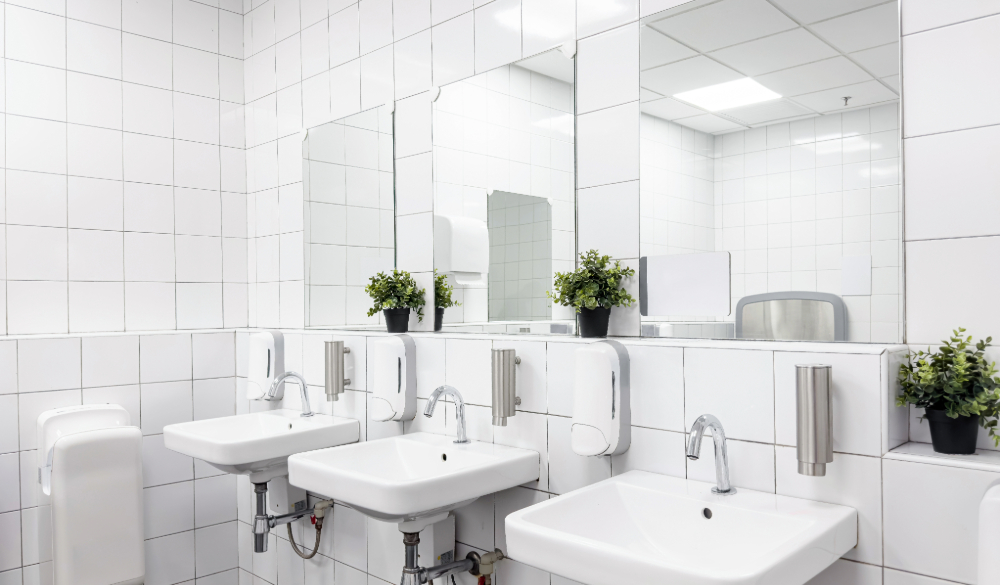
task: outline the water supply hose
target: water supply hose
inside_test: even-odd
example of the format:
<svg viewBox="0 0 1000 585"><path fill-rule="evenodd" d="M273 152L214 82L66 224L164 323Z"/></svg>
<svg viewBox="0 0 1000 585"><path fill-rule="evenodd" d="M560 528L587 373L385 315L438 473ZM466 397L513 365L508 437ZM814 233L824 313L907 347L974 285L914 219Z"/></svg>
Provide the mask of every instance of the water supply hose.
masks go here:
<svg viewBox="0 0 1000 585"><path fill-rule="evenodd" d="M292 523L287 524L288 535L289 541L294 552L302 558L307 560L312 558L317 554L320 543L323 524L327 510L332 509L333 503L332 499L319 502L315 505L313 510L314 514L313 516L314 520L316 537L313 549L308 554L299 549L294 540L292 529Z"/></svg>

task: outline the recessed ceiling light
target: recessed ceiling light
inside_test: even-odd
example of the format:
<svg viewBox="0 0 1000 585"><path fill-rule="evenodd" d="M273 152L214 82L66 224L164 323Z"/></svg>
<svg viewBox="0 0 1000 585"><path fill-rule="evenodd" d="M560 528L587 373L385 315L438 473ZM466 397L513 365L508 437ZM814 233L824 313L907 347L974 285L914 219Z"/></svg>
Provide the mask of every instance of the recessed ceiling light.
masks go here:
<svg viewBox="0 0 1000 585"><path fill-rule="evenodd" d="M718 111L780 98L782 96L768 89L751 78L745 78L733 81L710 86L676 94L672 97L710 111Z"/></svg>

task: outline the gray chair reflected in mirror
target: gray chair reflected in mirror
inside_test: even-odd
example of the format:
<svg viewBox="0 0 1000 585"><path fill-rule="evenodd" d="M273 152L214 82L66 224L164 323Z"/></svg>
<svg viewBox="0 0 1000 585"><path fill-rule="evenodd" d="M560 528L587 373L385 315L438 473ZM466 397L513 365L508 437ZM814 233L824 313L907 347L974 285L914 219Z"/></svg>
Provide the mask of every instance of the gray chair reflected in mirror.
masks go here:
<svg viewBox="0 0 1000 585"><path fill-rule="evenodd" d="M735 321L736 339L780 340L793 341L847 341L847 320L845 304L839 296L833 294L803 291L788 291L745 296L737 303Z"/></svg>

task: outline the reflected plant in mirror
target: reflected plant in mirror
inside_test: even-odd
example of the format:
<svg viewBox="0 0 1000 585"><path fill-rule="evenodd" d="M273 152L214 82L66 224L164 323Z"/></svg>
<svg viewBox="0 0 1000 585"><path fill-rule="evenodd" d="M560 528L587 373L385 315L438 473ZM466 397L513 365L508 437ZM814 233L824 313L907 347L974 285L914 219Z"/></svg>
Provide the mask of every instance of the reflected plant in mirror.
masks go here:
<svg viewBox="0 0 1000 585"><path fill-rule="evenodd" d="M425 303L425 289L418 288L416 283L409 272L400 270L393 270L390 276L382 272L370 277L370 284L363 289L372 299L373 305L368 311L368 317L373 316L382 311L389 333L407 333L411 309L415 310L419 321L423 321L423 307Z"/></svg>
<svg viewBox="0 0 1000 585"><path fill-rule="evenodd" d="M546 295L560 305L571 308L579 315L580 335L584 337L603 337L607 335L612 307L630 306L636 301L623 286L622 282L635 276L635 270L628 267L623 268L617 259L612 263L610 257L592 249L580 255L580 265L575 271L555 274L554 293L549 291Z"/></svg>
<svg viewBox="0 0 1000 585"><path fill-rule="evenodd" d="M435 312L434 330L439 332L442 328L443 318L446 309L451 307L460 306L461 304L453 300L453 293L454 287L448 283L447 275L439 274L435 269L434 274Z"/></svg>
<svg viewBox="0 0 1000 585"><path fill-rule="evenodd" d="M730 289L706 292L730 296L732 308L748 297L772 292L798 299L803 292L831 294L841 298L847 310L847 341L894 342L902 340L902 234L899 117L899 9L897 1L852 3L841 0L695 0L643 18L640 39L640 256L697 255L706 263L716 254L730 254L730 278L712 278L713 285ZM681 302L642 319L643 334L680 337L734 337L740 314L726 310L699 313ZM806 319L808 312L774 311L768 332L813 331L809 324L780 322L781 318ZM707 286L694 272L685 278L694 288ZM796 335L774 334L773 339L810 339ZM707 295L697 292L673 298L700 299ZM746 326L745 332L765 330Z"/></svg>

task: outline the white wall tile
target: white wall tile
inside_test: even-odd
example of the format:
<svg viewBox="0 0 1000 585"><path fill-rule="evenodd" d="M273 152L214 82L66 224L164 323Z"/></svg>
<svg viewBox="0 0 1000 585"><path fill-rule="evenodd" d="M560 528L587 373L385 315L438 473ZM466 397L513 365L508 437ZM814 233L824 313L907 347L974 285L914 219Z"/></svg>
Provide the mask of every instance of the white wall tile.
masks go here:
<svg viewBox="0 0 1000 585"><path fill-rule="evenodd" d="M775 451L773 445L738 441L727 441L731 483L735 486L765 492L775 492ZM699 459L687 462L687 479L716 484L714 447L707 435L703 440Z"/></svg>
<svg viewBox="0 0 1000 585"><path fill-rule="evenodd" d="M1000 146L1000 128L995 126L908 139L906 143L907 181L905 215L906 237L908 241L991 235L1000 234L1000 226L993 220L999 213L994 192L997 179L994 168L984 161L992 159ZM945 199L939 196L942 188L954 190L954 196ZM970 208L979 209L978 213L967 213Z"/></svg>
<svg viewBox="0 0 1000 585"><path fill-rule="evenodd" d="M477 73L488 71L502 65L516 61L521 58L521 0L497 0L475 10L475 69Z"/></svg>
<svg viewBox="0 0 1000 585"><path fill-rule="evenodd" d="M684 352L685 376L685 427L689 429L699 415L712 414L720 419L728 437L770 443L774 441L774 398L773 353L764 351L730 350L685 348Z"/></svg>
<svg viewBox="0 0 1000 585"><path fill-rule="evenodd" d="M611 29L615 27L637 19L639 15L639 0L577 0L577 38L582 38Z"/></svg>
<svg viewBox="0 0 1000 585"><path fill-rule="evenodd" d="M191 334L172 334L170 335L150 335L140 337L140 378L143 383L192 379L192 349Z"/></svg>
<svg viewBox="0 0 1000 585"><path fill-rule="evenodd" d="M616 259L635 258L639 256L639 228L638 223L640 198L638 180L625 182L614 182L602 186L580 189L578 199L579 251L583 252L592 249Z"/></svg>
<svg viewBox="0 0 1000 585"><path fill-rule="evenodd" d="M881 585L883 581L882 571L880 567L838 559L826 569L809 581L807 585L833 585L839 583L854 583L858 585Z"/></svg>
<svg viewBox="0 0 1000 585"><path fill-rule="evenodd" d="M991 237L912 242L906 244L906 287L907 341L913 345L935 344L955 328L961 326L968 329L968 334L977 339L990 335L1000 327L1000 322L995 321L995 312L982 310L994 302L983 294L996 284L996 272L976 269L982 261L1000 252L1000 238ZM948 264L951 270L970 271L970 280L960 293L940 278L940 265Z"/></svg>
<svg viewBox="0 0 1000 585"><path fill-rule="evenodd" d="M898 461L886 460L883 464L885 500L884 520L886 544L885 549L885 566L950 580L969 583L976 582L977 539L979 518L979 503L988 488L997 482L999 475L992 473ZM928 510L919 518L911 513L916 501L934 501L939 504L932 510Z"/></svg>
<svg viewBox="0 0 1000 585"><path fill-rule="evenodd" d="M576 0L522 0L521 4L523 56L527 57L543 51L552 47L575 39L576 9Z"/></svg>
<svg viewBox="0 0 1000 585"><path fill-rule="evenodd" d="M997 113L980 97L999 90L998 81L971 73L953 64L966 61L974 56L977 67L988 69L997 65L995 52L985 48L995 45L1000 34L1000 18L992 17L903 37L903 74L906 103L904 110L904 129L907 137L996 124L1000 119ZM964 101L964 108L941 108L936 106L943 103L953 103L956 99Z"/></svg>
<svg viewBox="0 0 1000 585"><path fill-rule="evenodd" d="M612 475L619 475L629 471L638 470L678 477L687 477L687 471L684 434L641 427L632 425L630 447L625 453L611 457ZM633 411L633 420L637 412Z"/></svg>
<svg viewBox="0 0 1000 585"><path fill-rule="evenodd" d="M639 100L639 28L636 22L580 41L578 49L577 61L579 77L577 95L578 112L582 114Z"/></svg>
<svg viewBox="0 0 1000 585"><path fill-rule="evenodd" d="M81 388L81 343L79 338L57 338L55 339L27 339L19 341L17 354L18 368L18 388L20 392L32 392Z"/></svg>
<svg viewBox="0 0 1000 585"><path fill-rule="evenodd" d="M995 14L1000 13L1000 8L991 2L982 2L958 4L942 4L927 0L905 0L901 16L902 34L907 35L930 29L944 26Z"/></svg>
<svg viewBox="0 0 1000 585"><path fill-rule="evenodd" d="M433 83L438 87L473 75L475 71L474 53L473 14L470 12L437 25L432 29L433 59ZM432 6L432 13L437 19L436 12ZM444 0L435 0L436 5Z"/></svg>
<svg viewBox="0 0 1000 585"><path fill-rule="evenodd" d="M611 477L611 457L586 457L575 454L571 446L571 433L572 419L560 417L549 417L549 462L550 468L549 491L559 494L565 493Z"/></svg>
<svg viewBox="0 0 1000 585"><path fill-rule="evenodd" d="M195 508L194 510L195 499L194 490L195 482L186 481L143 489L144 503L144 521L145 537L149 539L194 529Z"/></svg>
<svg viewBox="0 0 1000 585"><path fill-rule="evenodd" d="M639 122L638 101L582 115L577 117L578 140L577 146L579 177L579 188L584 188L639 179L638 155L639 141Z"/></svg>
<svg viewBox="0 0 1000 585"><path fill-rule="evenodd" d="M195 545L195 534L192 530L145 541L146 575L145 580L152 585L167 585L193 579L195 575L194 551Z"/></svg>
<svg viewBox="0 0 1000 585"><path fill-rule="evenodd" d="M842 454L836 454L832 463L828 464L826 477L810 477L797 474L796 448L776 446L776 489L778 494L849 506L858 510L858 546L846 554L844 558L872 564L882 564L882 462L879 458Z"/></svg>

